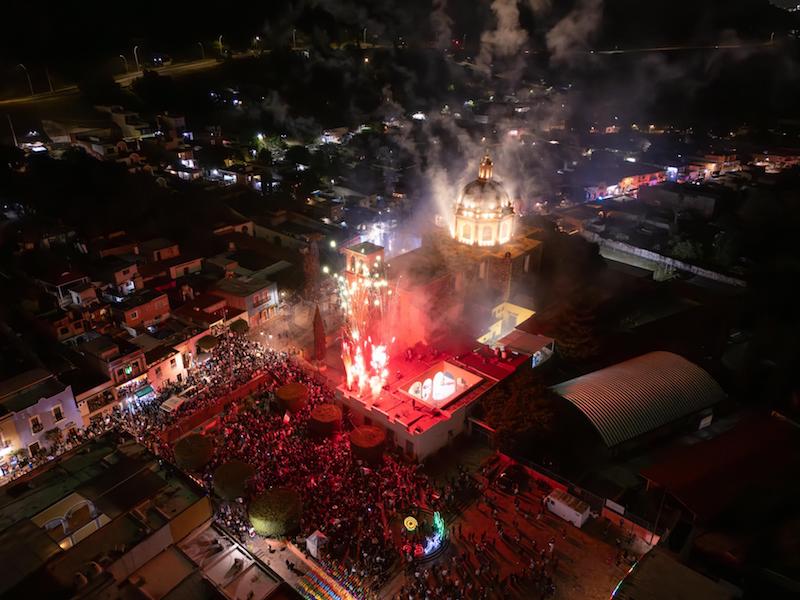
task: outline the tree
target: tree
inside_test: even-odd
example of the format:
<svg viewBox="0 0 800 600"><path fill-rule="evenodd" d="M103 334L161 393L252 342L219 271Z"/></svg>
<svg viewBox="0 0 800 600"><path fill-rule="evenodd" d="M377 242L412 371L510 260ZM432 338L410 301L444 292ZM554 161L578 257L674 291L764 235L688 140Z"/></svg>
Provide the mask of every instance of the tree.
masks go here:
<svg viewBox="0 0 800 600"><path fill-rule="evenodd" d="M318 303L315 312L313 324L314 340L314 359L319 362L324 361L327 346L326 341L326 337L323 319L322 319L320 311Z"/></svg>
<svg viewBox="0 0 800 600"><path fill-rule="evenodd" d="M672 256L680 260L694 261L702 257L702 247L697 243L687 239L679 239L671 242L671 252Z"/></svg>
<svg viewBox="0 0 800 600"><path fill-rule="evenodd" d="M560 356L569 361L585 360L596 356L599 350L597 335L596 318L593 307L587 302L582 301L568 303L558 321L556 336L556 349Z"/></svg>
<svg viewBox="0 0 800 600"><path fill-rule="evenodd" d="M214 472L213 477L215 492L222 498L227 501L232 501L237 498L246 496L248 482L255 473L256 469L252 466L239 460L232 460L217 468Z"/></svg>
<svg viewBox="0 0 800 600"><path fill-rule="evenodd" d="M267 537L280 537L291 533L299 528L302 511L302 502L300 497L295 491L285 488L272 488L253 500L249 509L249 516L252 526L258 534Z"/></svg>
<svg viewBox="0 0 800 600"><path fill-rule="evenodd" d="M208 438L200 434L191 434L177 441L173 449L176 465L180 468L187 471L198 471L205 467L211 459L213 454L213 442Z"/></svg>
<svg viewBox="0 0 800 600"><path fill-rule="evenodd" d="M230 328L231 331L239 335L243 335L249 331L249 325L244 319L238 319L231 323Z"/></svg>
<svg viewBox="0 0 800 600"><path fill-rule="evenodd" d="M518 447L523 438L533 438L536 442L548 439L553 433L556 415L552 393L532 369L526 370L493 389L482 398L485 420L495 431L495 443L502 451L509 451Z"/></svg>
<svg viewBox="0 0 800 600"><path fill-rule="evenodd" d="M121 88L110 73L93 69L86 72L78 83L78 87L81 94L90 104L115 104L121 102L122 94Z"/></svg>
<svg viewBox="0 0 800 600"><path fill-rule="evenodd" d="M301 164L307 166L309 166L311 162L311 155L309 150L304 145L292 145L286 150L285 157L285 162L295 165Z"/></svg>
<svg viewBox="0 0 800 600"><path fill-rule="evenodd" d="M157 111L172 108L175 103L177 89L174 81L171 77L158 74L156 71L149 70L145 70L141 77L134 80L131 86L133 91L147 108Z"/></svg>

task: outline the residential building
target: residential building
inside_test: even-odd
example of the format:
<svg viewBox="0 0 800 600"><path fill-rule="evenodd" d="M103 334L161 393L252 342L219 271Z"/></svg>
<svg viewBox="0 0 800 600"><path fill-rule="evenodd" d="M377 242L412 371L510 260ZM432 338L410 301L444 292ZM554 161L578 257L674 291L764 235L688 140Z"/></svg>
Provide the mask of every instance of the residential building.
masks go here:
<svg viewBox="0 0 800 600"><path fill-rule="evenodd" d="M23 450L32 455L42 452L63 439L70 432L82 427L82 420L75 401L71 387L63 383L47 370L37 368L23 372L0 383L0 438L3 448L10 448L14 451Z"/></svg>
<svg viewBox="0 0 800 600"><path fill-rule="evenodd" d="M20 227L18 242L18 248L20 252L32 251L38 249L48 249L71 242L76 236L76 230L61 223L46 223L39 219L32 222L23 223Z"/></svg>
<svg viewBox="0 0 800 600"><path fill-rule="evenodd" d="M225 299L228 306L245 312L248 323L252 326L256 326L266 321L277 313L278 307L278 291L275 283L267 281L249 281L237 279L223 279L214 286L212 293Z"/></svg>
<svg viewBox="0 0 800 600"><path fill-rule="evenodd" d="M35 322L39 329L51 337L62 343L76 344L82 342L87 334L93 329L88 317L88 312L76 307L70 307L66 309L57 308L35 317Z"/></svg>
<svg viewBox="0 0 800 600"><path fill-rule="evenodd" d="M68 291L71 297L72 304L79 306L90 306L99 302L97 296L97 290L89 281L71 286Z"/></svg>
<svg viewBox="0 0 800 600"><path fill-rule="evenodd" d="M114 339L106 335L102 335L90 341L79 345L77 349L88 365L97 372L105 375L112 380L117 398L123 402L131 401L137 389L146 385L147 373L146 362L143 350L137 346L126 340Z"/></svg>
<svg viewBox="0 0 800 600"><path fill-rule="evenodd" d="M116 255L108 255L87 266L87 270L103 284L105 284L107 293L115 298L121 298L131 294L136 290L143 288L142 279L136 263Z"/></svg>
<svg viewBox="0 0 800 600"><path fill-rule="evenodd" d="M212 226L213 234L218 236L236 232L242 233L249 236L255 235L254 230L254 224L252 220L231 218L216 223Z"/></svg>
<svg viewBox="0 0 800 600"><path fill-rule="evenodd" d="M245 312L227 306L226 299L220 296L208 293L203 293L185 303L173 313L176 318L187 323L191 323L206 329L222 324L227 320L232 320Z"/></svg>
<svg viewBox="0 0 800 600"><path fill-rule="evenodd" d="M181 558L175 545L208 522L212 516L212 505L204 488L187 476L159 464L158 458L129 437L119 440L118 434L109 434L86 443L82 452L69 454L59 459L54 469L52 465L32 473L26 486L8 486L0 491L0 537L0 558L4 565L4 575L0 582L0 596L12 598L106 598L167 597L158 591L167 581L180 580L169 585L169 590L188 574L179 565L193 564L186 558ZM163 568L155 575L145 567L166 552L176 553L170 567ZM175 597L201 597L191 584Z"/></svg>
<svg viewBox="0 0 800 600"><path fill-rule="evenodd" d="M93 240L90 245L90 249L101 258L109 256L131 255L138 254L139 251L137 242L128 235L124 230L110 232L109 234Z"/></svg>
<svg viewBox="0 0 800 600"><path fill-rule="evenodd" d="M150 290L144 290L127 297L124 301L111 306L112 313L120 325L134 332L155 324L166 319L170 312L169 302L166 294Z"/></svg>
<svg viewBox="0 0 800 600"><path fill-rule="evenodd" d="M35 278L35 282L47 293L55 297L59 307L63 308L73 303L73 300L70 291L73 287L80 288L89 283L89 277L79 272L68 270L39 276Z"/></svg>
<svg viewBox="0 0 800 600"><path fill-rule="evenodd" d="M136 147L136 143L132 142L130 145L125 141L119 139L119 134L108 129L95 129L86 131L75 133L70 136L70 140L72 144L83 149L88 154L99 160L114 160L122 153L128 152L132 147Z"/></svg>
<svg viewBox="0 0 800 600"><path fill-rule="evenodd" d="M140 271L145 282L151 282L155 280L166 282L174 282L174 280L202 271L203 258L195 256L179 256L181 255L155 262L151 262L141 265Z"/></svg>
<svg viewBox="0 0 800 600"><path fill-rule="evenodd" d="M230 166L210 168L206 179L228 185L240 185L250 187L257 191L261 191L262 187L262 180L267 178L264 169L252 164L233 164Z"/></svg>
<svg viewBox="0 0 800 600"><path fill-rule="evenodd" d="M89 426L92 422L112 413L115 407L119 405L116 395L113 381L109 376L87 367L80 367L59 375L59 379L71 386L77 407L82 419L82 427Z"/></svg>
<svg viewBox="0 0 800 600"><path fill-rule="evenodd" d="M160 345L150 350L145 352L145 356L148 372L148 382L154 390L160 390L165 384L172 383L181 382L187 373L181 353L174 347L167 345Z"/></svg>
<svg viewBox="0 0 800 600"><path fill-rule="evenodd" d="M141 348L145 353L148 387L154 392L160 390L163 385L182 381L187 375L187 370L195 366L198 353L197 344L199 340L210 333L208 326L176 319L169 319L152 330L132 338L130 342ZM150 392L144 388L140 388L135 394L140 398ZM225 300L219 299L223 304Z"/></svg>
<svg viewBox="0 0 800 600"><path fill-rule="evenodd" d="M145 138L154 137L155 132L151 124L142 119L138 113L123 108L122 106L115 105L113 106L103 106L97 107L100 111L108 113L112 121L119 129L124 140L138 140Z"/></svg>
<svg viewBox="0 0 800 600"><path fill-rule="evenodd" d="M180 256L180 249L178 244L166 238L154 238L141 243L139 246L139 253L143 261L147 263L172 259Z"/></svg>

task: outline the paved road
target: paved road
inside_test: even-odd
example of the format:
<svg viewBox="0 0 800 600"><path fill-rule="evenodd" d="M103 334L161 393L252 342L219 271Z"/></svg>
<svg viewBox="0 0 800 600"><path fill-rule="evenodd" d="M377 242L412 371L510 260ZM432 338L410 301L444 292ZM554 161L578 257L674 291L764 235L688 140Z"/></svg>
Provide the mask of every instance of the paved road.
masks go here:
<svg viewBox="0 0 800 600"><path fill-rule="evenodd" d="M9 106L29 104L76 95L78 91L78 85L70 85L51 92L38 93L33 95L3 100L0 101L0 106ZM162 75L167 75L177 77L214 67L221 63L216 59L211 58L189 62L174 64L158 68L150 69ZM139 71L115 76L115 81L123 87L129 87L135 79L141 77L143 72Z"/></svg>

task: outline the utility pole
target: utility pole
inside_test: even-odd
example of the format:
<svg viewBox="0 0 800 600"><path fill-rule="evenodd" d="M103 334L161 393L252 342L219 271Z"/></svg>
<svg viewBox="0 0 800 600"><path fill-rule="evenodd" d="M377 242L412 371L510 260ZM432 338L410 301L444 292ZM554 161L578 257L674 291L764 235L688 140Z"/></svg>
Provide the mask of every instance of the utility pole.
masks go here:
<svg viewBox="0 0 800 600"><path fill-rule="evenodd" d="M15 148L18 148L18 144L17 139L15 132L10 114L7 114L7 118L9 126L11 132L14 145Z"/></svg>
<svg viewBox="0 0 800 600"><path fill-rule="evenodd" d="M203 42L198 41L197 43L199 46L201 50L201 59L204 60L205 58L205 54L204 47L202 43Z"/></svg>
<svg viewBox="0 0 800 600"><path fill-rule="evenodd" d="M128 72L128 65L126 57L122 54L119 54L119 56L123 62L126 75Z"/></svg>
<svg viewBox="0 0 800 600"><path fill-rule="evenodd" d="M138 56L138 50L139 46L135 45L133 49L134 59L135 57L136 69L138 73L140 70L140 64Z"/></svg>
<svg viewBox="0 0 800 600"><path fill-rule="evenodd" d="M54 90L50 76L48 67L45 67L45 72L49 88L50 93L54 93Z"/></svg>

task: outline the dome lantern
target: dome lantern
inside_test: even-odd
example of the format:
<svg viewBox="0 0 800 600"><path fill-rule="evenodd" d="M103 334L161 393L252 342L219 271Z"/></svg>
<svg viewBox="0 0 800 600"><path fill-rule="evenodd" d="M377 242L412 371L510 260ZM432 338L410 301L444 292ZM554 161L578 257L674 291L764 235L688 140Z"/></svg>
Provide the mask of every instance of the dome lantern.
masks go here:
<svg viewBox="0 0 800 600"><path fill-rule="evenodd" d="M493 169L493 163L487 152L481 162L479 168L478 181L488 181L492 179Z"/></svg>

